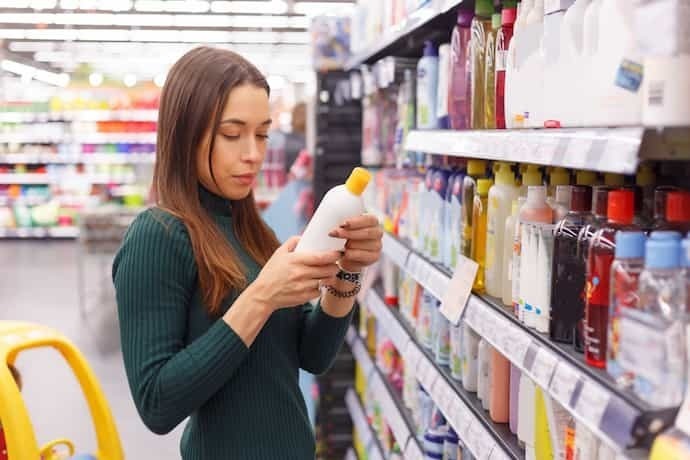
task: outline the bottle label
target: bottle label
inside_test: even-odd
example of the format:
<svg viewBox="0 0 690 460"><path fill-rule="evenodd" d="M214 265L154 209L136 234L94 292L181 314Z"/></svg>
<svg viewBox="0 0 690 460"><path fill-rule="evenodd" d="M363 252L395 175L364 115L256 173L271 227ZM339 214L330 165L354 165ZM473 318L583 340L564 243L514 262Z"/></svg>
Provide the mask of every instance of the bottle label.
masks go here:
<svg viewBox="0 0 690 460"><path fill-rule="evenodd" d="M620 87L634 93L638 92L642 82L644 71L643 65L628 59L623 59L619 67L617 72L615 84Z"/></svg>

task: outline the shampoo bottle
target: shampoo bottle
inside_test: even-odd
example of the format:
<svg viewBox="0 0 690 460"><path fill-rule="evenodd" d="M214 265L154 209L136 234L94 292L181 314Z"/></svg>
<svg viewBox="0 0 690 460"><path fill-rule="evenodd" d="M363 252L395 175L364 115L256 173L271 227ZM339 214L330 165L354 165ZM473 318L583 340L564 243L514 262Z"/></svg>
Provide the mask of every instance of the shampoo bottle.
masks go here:
<svg viewBox="0 0 690 460"><path fill-rule="evenodd" d="M477 396L482 403L482 407L486 410L489 410L490 384L489 376L490 372L490 355L491 347L486 340L482 338L479 343L478 350L478 369L477 392Z"/></svg>
<svg viewBox="0 0 690 460"><path fill-rule="evenodd" d="M490 415L492 420L496 423L508 423L510 410L510 392L511 386L510 382L511 370L511 364L500 352L492 347L491 356L490 393Z"/></svg>
<svg viewBox="0 0 690 460"><path fill-rule="evenodd" d="M512 308L512 272L514 245L514 234L515 224L520 207L520 203L518 199L514 199L511 206L511 214L506 219L504 227L502 270L502 298L504 306Z"/></svg>
<svg viewBox="0 0 690 460"><path fill-rule="evenodd" d="M517 434L518 427L519 407L519 394L521 378L521 374L520 369L511 363L510 366L510 384L509 419L509 426L510 430L513 434Z"/></svg>
<svg viewBox="0 0 690 460"><path fill-rule="evenodd" d="M439 61L438 50L431 41L426 41L424 49L423 56L420 60L417 67L417 129L433 129L437 128L438 119L436 111L437 103L437 92L439 65Z"/></svg>
<svg viewBox="0 0 690 460"><path fill-rule="evenodd" d="M437 84L437 103L436 114L438 119L437 124L437 129L448 129L450 125L448 108L449 84L449 80L451 53L450 44L441 44L438 51L439 55L438 86Z"/></svg>
<svg viewBox="0 0 690 460"><path fill-rule="evenodd" d="M485 129L484 100L485 82L484 84L485 73L487 38L492 27L493 0L476 0L475 5L475 16L472 21L471 30L471 41L470 45L472 61L471 76L471 105L472 109L471 122L472 129Z"/></svg>
<svg viewBox="0 0 690 460"><path fill-rule="evenodd" d="M449 84L448 109L451 128L457 130L471 128L471 85L469 74L470 70L468 50L471 38L471 24L474 16L473 12L461 8L458 12L457 22L452 34Z"/></svg>
<svg viewBox="0 0 690 460"><path fill-rule="evenodd" d="M491 179L482 178L478 180L474 199L472 238L471 248L472 258L478 265L477 273L473 287L473 290L478 293L485 293L485 272L486 250L487 227L488 193L492 183Z"/></svg>
<svg viewBox="0 0 690 460"><path fill-rule="evenodd" d="M339 185L328 191L307 226L295 250L297 252L311 252L341 250L345 247L346 240L328 236L329 232L341 225L348 219L363 214L365 210L362 194L371 179L370 173L365 168L355 168L344 185Z"/></svg>
<svg viewBox="0 0 690 460"><path fill-rule="evenodd" d="M465 390L472 392L477 392L478 368L478 357L480 336L473 331L466 323L463 323L463 339L462 360L463 364L462 369L462 383Z"/></svg>
<svg viewBox="0 0 690 460"><path fill-rule="evenodd" d="M484 88L484 129L496 129L496 117L495 82L496 84L495 75L496 61L495 57L496 47L496 36L501 26L501 15L496 13L492 15L491 29L488 33L485 49L485 65Z"/></svg>
<svg viewBox="0 0 690 460"><path fill-rule="evenodd" d="M517 9L514 4L505 1L501 13L501 27L497 35L496 43L495 64L495 94L496 128L501 129L506 129L505 91L506 87L505 83L506 77L507 58L509 46L513 36L513 29L517 14Z"/></svg>
<svg viewBox="0 0 690 460"><path fill-rule="evenodd" d="M473 206L477 179L485 177L487 164L485 160L468 160L467 165L467 175L463 178L462 201L462 229L461 252L466 257L472 256L473 216Z"/></svg>

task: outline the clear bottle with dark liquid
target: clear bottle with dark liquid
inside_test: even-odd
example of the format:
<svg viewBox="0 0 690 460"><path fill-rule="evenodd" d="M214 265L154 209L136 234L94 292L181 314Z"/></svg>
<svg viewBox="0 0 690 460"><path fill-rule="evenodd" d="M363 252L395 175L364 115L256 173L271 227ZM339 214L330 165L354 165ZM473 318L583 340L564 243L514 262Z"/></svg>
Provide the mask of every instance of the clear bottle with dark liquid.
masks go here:
<svg viewBox="0 0 690 460"><path fill-rule="evenodd" d="M593 216L591 212L592 198L592 188L585 186L573 186L571 200L571 209L565 217L558 223L554 232L554 248L552 268L551 303L550 307L551 311L549 332L551 339L557 342L573 344L577 323L580 318L580 312L584 311L584 299L582 294L585 284L585 268L583 259L578 255L578 237L583 228L592 222Z"/></svg>

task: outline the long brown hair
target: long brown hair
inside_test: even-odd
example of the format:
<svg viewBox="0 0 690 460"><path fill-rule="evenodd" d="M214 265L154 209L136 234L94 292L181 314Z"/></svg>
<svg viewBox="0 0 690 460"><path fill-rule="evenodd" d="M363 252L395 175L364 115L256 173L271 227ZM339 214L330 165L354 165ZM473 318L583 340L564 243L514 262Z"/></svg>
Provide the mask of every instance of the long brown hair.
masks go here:
<svg viewBox="0 0 690 460"><path fill-rule="evenodd" d="M206 132L210 132L209 153L209 166L219 123L225 102L232 89L245 84L251 84L270 92L267 81L257 68L237 54L227 50L205 47L198 47L190 51L177 61L168 74L161 96L158 121L157 157L153 176L157 205L181 219L188 230L198 270L198 277L203 300L211 314L219 314L223 300L230 290L242 290L246 285L245 268L211 216L200 203L196 156L204 141ZM247 198L232 202L232 220L234 231L245 250L259 265L264 265L279 245L275 236L260 217L252 193Z"/></svg>

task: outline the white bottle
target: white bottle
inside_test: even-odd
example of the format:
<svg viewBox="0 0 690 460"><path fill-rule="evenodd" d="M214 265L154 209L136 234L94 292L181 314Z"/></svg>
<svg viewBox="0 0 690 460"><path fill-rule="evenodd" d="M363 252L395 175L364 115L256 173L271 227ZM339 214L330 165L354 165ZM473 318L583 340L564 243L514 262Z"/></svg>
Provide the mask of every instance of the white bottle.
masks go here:
<svg viewBox="0 0 690 460"><path fill-rule="evenodd" d="M544 62L544 78L543 107L545 120L550 120L559 121L560 117L559 113L562 105L561 95L564 93L559 69L560 59L561 43L560 36L566 9L570 6L567 1L563 0L552 2L546 2L544 12L544 27L543 40ZM571 3L575 0L567 0Z"/></svg>
<svg viewBox="0 0 690 460"><path fill-rule="evenodd" d="M518 412L518 431L517 435L520 442L525 444L526 450L526 459L527 457L527 452L530 448L532 456L534 458L535 435L535 385L525 373L522 373L520 378Z"/></svg>
<svg viewBox="0 0 690 460"><path fill-rule="evenodd" d="M463 361L462 374L462 383L465 390L472 392L477 392L478 368L478 357L480 336L475 333L466 323L463 323L463 330L462 334L463 338L462 363Z"/></svg>
<svg viewBox="0 0 690 460"><path fill-rule="evenodd" d="M417 68L417 129L436 129L438 121L436 111L437 105L437 91L439 67L438 49L428 40L425 44L423 57L419 60Z"/></svg>
<svg viewBox="0 0 690 460"><path fill-rule="evenodd" d="M534 0L523 0L518 6L518 14L514 26L514 34L509 46L506 62L505 95L504 100L505 107L506 125L508 129L519 127L523 127L518 121L523 115L518 109L522 103L523 97L522 81L520 71L517 60L517 51L522 42L522 32L526 18L534 6Z"/></svg>
<svg viewBox="0 0 690 460"><path fill-rule="evenodd" d="M642 90L643 62L634 32L634 9L629 0L602 0L589 6L596 9L592 12L598 17L590 17L589 10L586 16L597 23L596 36L587 38L596 44L596 49L586 66L590 83L589 90L592 95L591 104L585 114L584 126L639 125L642 120ZM585 33L592 34L595 28L591 27ZM601 4L597 12L597 4Z"/></svg>
<svg viewBox="0 0 690 460"><path fill-rule="evenodd" d="M450 125L448 107L449 77L450 73L450 57L451 51L449 43L440 45L438 52L439 56L438 82L437 89L437 100L436 115L438 120L437 124L439 129L449 129Z"/></svg>
<svg viewBox="0 0 690 460"><path fill-rule="evenodd" d="M583 30L585 13L591 0L578 0L566 11L561 28L560 41L560 55L557 72L561 88L569 88L569 91L563 91L559 94L557 112L561 125L565 127L580 126L582 113L586 109L581 106L585 89L583 82L586 80L578 71L583 68L584 51L583 46Z"/></svg>
<svg viewBox="0 0 690 460"><path fill-rule="evenodd" d="M524 86L524 104L522 108L526 118L526 127L542 128L544 123L543 103L544 91L544 74L545 62L542 44L544 27L544 0L535 0L534 6L526 18L522 36L523 43L522 53L518 53L517 57Z"/></svg>
<svg viewBox="0 0 690 460"><path fill-rule="evenodd" d="M295 250L297 252L316 252L336 250L342 250L347 241L343 239L330 237L328 234L350 218L358 216L365 212L365 206L361 195L371 179L371 175L366 169L357 167L353 170L345 184L337 186L328 191L307 226Z"/></svg>
<svg viewBox="0 0 690 460"><path fill-rule="evenodd" d="M490 406L489 402L490 388L490 379L489 372L491 348L488 342L482 338L479 343L478 348L477 396L482 403L482 407L486 410L488 410Z"/></svg>
<svg viewBox="0 0 690 460"><path fill-rule="evenodd" d="M513 261L515 224L519 210L520 202L516 199L512 201L511 210L511 215L506 218L504 229L503 256L502 280L502 298L504 306L512 308L512 269Z"/></svg>
<svg viewBox="0 0 690 460"><path fill-rule="evenodd" d="M489 295L495 297L501 297L503 293L503 270L505 262L503 258L506 220L510 214L513 200L517 198L518 190L515 184L515 177L510 165L506 163L500 163L495 175L495 184L490 188L488 196L487 231L486 246L485 275L486 290Z"/></svg>

